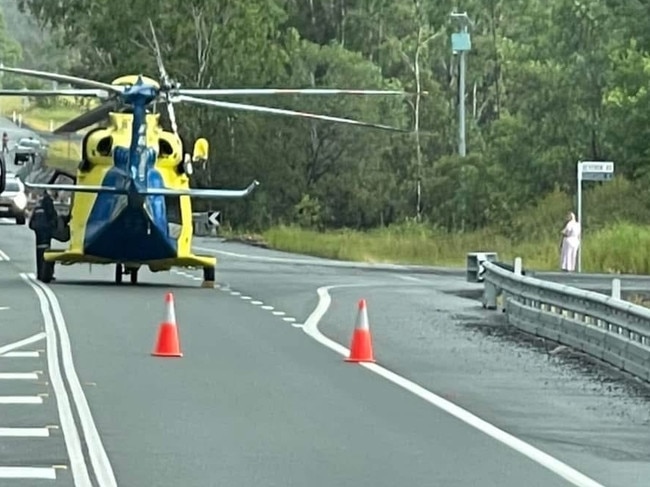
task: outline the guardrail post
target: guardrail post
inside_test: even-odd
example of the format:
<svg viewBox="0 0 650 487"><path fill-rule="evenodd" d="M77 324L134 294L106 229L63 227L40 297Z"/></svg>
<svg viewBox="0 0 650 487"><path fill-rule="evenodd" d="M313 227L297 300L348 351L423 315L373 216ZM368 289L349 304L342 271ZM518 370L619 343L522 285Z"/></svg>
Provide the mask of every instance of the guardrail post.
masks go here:
<svg viewBox="0 0 650 487"><path fill-rule="evenodd" d="M483 302L483 307L487 309L497 309L497 301L498 291L496 285L486 280L484 285Z"/></svg>
<svg viewBox="0 0 650 487"><path fill-rule="evenodd" d="M621 283L620 279L616 278L615 278L613 279L612 280L612 292L611 294L612 298L619 299L620 301L621 297Z"/></svg>
<svg viewBox="0 0 650 487"><path fill-rule="evenodd" d="M514 273L517 275L522 275L522 258L518 257L516 257L514 261Z"/></svg>

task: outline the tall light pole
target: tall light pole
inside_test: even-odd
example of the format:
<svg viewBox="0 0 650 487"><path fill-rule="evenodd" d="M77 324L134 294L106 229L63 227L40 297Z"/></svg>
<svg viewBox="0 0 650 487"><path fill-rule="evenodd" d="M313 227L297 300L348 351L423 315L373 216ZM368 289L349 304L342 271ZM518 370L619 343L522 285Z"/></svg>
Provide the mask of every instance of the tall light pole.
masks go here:
<svg viewBox="0 0 650 487"><path fill-rule="evenodd" d="M466 63L466 53L471 50L471 40L468 31L468 26L471 22L466 12L451 12L451 17L459 20L461 27L461 32L453 33L451 37L452 49L454 54L459 54L460 58L459 63L459 96L458 111L459 125L458 152L461 157L466 157L465 100L465 85Z"/></svg>

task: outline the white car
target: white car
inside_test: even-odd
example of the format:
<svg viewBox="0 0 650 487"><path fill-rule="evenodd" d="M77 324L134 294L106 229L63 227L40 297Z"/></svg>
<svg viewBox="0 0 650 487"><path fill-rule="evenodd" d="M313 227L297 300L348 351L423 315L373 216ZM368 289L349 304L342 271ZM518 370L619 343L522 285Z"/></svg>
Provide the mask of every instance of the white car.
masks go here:
<svg viewBox="0 0 650 487"><path fill-rule="evenodd" d="M25 191L25 187L21 180L11 174L7 174L5 190L0 195L0 217L14 218L17 225L24 225L26 221L26 217L27 197Z"/></svg>

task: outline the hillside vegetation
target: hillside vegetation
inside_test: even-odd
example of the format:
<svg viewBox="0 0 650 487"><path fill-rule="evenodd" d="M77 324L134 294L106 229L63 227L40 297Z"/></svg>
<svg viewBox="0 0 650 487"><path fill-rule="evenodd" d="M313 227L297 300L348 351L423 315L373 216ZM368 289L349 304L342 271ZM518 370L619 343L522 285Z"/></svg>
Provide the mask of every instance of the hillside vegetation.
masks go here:
<svg viewBox="0 0 650 487"><path fill-rule="evenodd" d="M647 254L649 209L648 86L650 35L645 27L646 4L590 0L466 1L464 6L473 22L466 83L467 157L457 155L458 57L451 50L450 37L458 28L449 15L455 3L412 0L331 1L259 0L185 2L180 0L99 2L93 9L79 9L76 1L18 0L18 5L53 32L58 46L72 50L70 71L104 81L125 73L138 72L158 76L149 38L140 18L151 17L158 32L167 69L183 86L394 88L428 92L422 97L310 97L306 96L228 97L228 101L284 107L359 119L420 131L400 134L313 121L185 105L176 110L187 137L205 136L211 141L212 157L209 173L196 175L195 186L242 187L256 177L263 185L248 200L218 204L233 229L263 233L272 245L287 249L340 257L437 263L462 262L465 252L482 248L497 251L506 258L519 254L537 266L556 267L562 216L574 206L576 164L580 160L613 160L616 164L616 182L586 184L584 224L584 269L648 272Z"/></svg>

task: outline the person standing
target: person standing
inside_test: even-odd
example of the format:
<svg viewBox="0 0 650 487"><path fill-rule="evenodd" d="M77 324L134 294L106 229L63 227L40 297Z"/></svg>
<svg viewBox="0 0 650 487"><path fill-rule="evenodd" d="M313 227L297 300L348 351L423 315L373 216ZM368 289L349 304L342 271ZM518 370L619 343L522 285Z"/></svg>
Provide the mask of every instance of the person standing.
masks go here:
<svg viewBox="0 0 650 487"><path fill-rule="evenodd" d="M577 255L580 245L580 240L581 232L580 223L576 221L575 214L572 212L568 212L566 216L566 222L564 227L561 232L562 236L561 246L561 267L562 271L569 272L575 271Z"/></svg>
<svg viewBox="0 0 650 487"><path fill-rule="evenodd" d="M39 203L35 206L29 222L29 228L35 232L36 242L36 276L41 281L43 276L44 252L50 248L54 230L56 229L58 216L51 195L45 191Z"/></svg>
<svg viewBox="0 0 650 487"><path fill-rule="evenodd" d="M8 136L7 132L3 132L2 139L2 153L7 153L9 152L8 143Z"/></svg>

